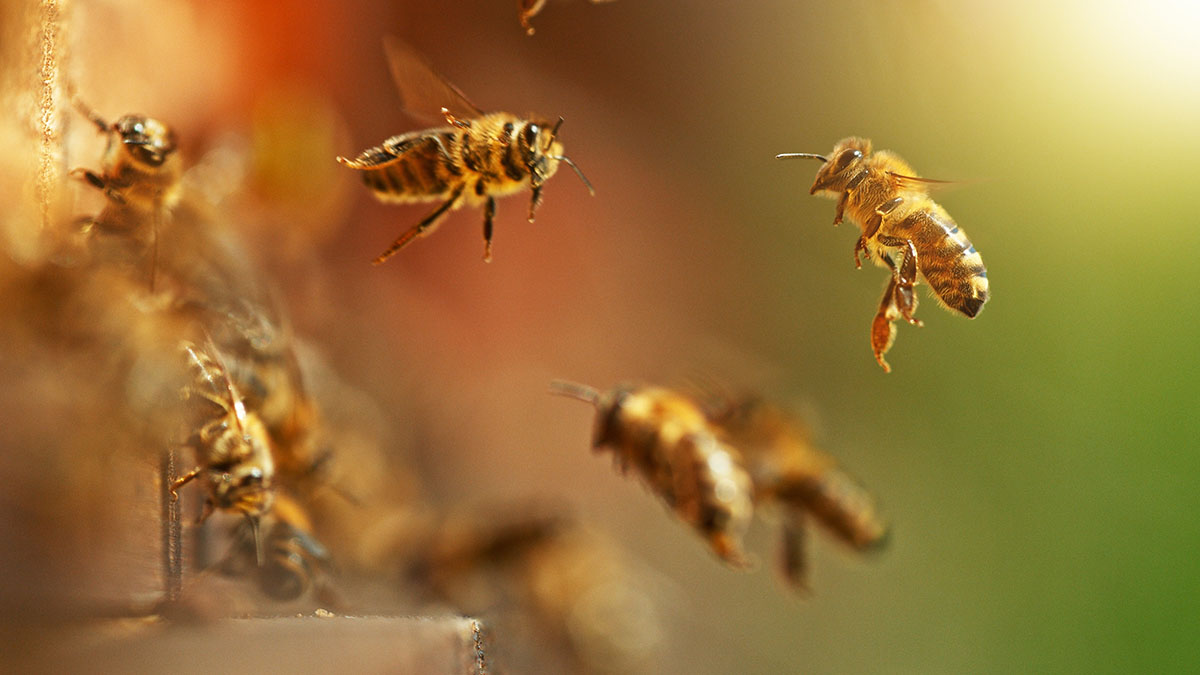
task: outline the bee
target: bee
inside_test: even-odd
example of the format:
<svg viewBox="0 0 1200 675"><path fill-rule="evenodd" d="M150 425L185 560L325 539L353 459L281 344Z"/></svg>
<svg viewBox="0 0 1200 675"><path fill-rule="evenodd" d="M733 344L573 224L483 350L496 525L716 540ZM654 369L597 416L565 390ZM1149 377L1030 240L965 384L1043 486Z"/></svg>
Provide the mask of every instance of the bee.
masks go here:
<svg viewBox="0 0 1200 675"><path fill-rule="evenodd" d="M385 48L394 79L401 93L403 108L420 116L424 99L440 101L440 115L448 125L397 135L353 158L337 157L341 164L362 173L363 181L380 201L398 203L440 201L440 205L417 224L402 234L372 262L381 264L414 239L431 234L449 212L466 203L484 205L484 261L491 261L495 198L514 193L528 187L532 193L527 220L533 222L545 182L555 174L561 162L571 167L593 195L593 188L575 164L565 156L558 135L563 119L553 123L541 118L526 119L504 112L484 113L451 84L433 71L412 47L393 39L385 40Z"/></svg>
<svg viewBox="0 0 1200 675"><path fill-rule="evenodd" d="M881 549L887 539L888 531L870 494L839 468L834 458L816 447L806 426L779 407L756 396L746 396L736 399L725 396L710 396L705 406L706 414L725 440L740 451L753 482L756 506L770 501L782 507L784 520L780 561L783 578L794 588L807 588L807 568L804 545L806 520L810 516L838 539L856 551L865 552Z"/></svg>
<svg viewBox="0 0 1200 675"><path fill-rule="evenodd" d="M330 553L312 532L314 526L300 504L281 493L276 499L269 514L265 514L261 522L263 558L261 564L253 564L258 546L253 528L246 521L234 533L234 547L222 566L222 571L235 576L242 576L251 573L256 575L260 589L275 601L292 601L313 592L325 590L327 577L332 565Z"/></svg>
<svg viewBox="0 0 1200 675"><path fill-rule="evenodd" d="M953 311L974 319L989 297L987 272L980 255L946 211L928 195L931 187L948 182L919 178L914 170L898 156L886 150L872 153L870 140L851 136L838 142L829 156L806 153L783 153L776 158L808 158L823 161L809 193L837 199L835 226L846 216L863 231L854 248L855 266L861 268L860 254L891 270L891 277L871 327L871 344L876 359L886 372L891 370L884 357L894 341L896 332L893 322L900 318L919 327L923 322L913 317L918 303L913 287L923 281L930 286L938 302Z"/></svg>
<svg viewBox="0 0 1200 675"><path fill-rule="evenodd" d="M182 161L177 151L177 141L172 129L156 119L136 114L125 115L110 125L76 98L76 108L107 137L107 147L102 157L100 174L85 168L75 168L70 174L101 191L108 202L97 216L85 219L84 233L92 236L113 235L114 241L105 243L110 248L135 246L131 257L138 257L147 247L151 249L151 287L157 267L157 239L159 227L165 212L174 207L180 199L183 171Z"/></svg>
<svg viewBox="0 0 1200 675"><path fill-rule="evenodd" d="M248 410L240 393L212 345L207 352L187 341L180 345L193 372L193 383L184 389L185 398L199 400L195 414L196 424L186 443L193 450L198 466L172 483L171 495L196 478L202 479L207 494L199 521L203 523L216 509L242 514L254 532L258 561L263 562L263 544L259 529L259 520L272 509L275 495L275 467L269 434L261 419L253 412Z"/></svg>
<svg viewBox="0 0 1200 675"><path fill-rule="evenodd" d="M551 384L551 393L578 399L592 404L597 410L592 447L611 449L620 472L626 473L632 468L678 517L706 538L713 552L731 566L745 568L750 564L743 551L742 541L753 515L752 483L738 452L719 439L700 406L687 397L665 388L650 386L621 385L605 393L583 385L558 381Z"/></svg>

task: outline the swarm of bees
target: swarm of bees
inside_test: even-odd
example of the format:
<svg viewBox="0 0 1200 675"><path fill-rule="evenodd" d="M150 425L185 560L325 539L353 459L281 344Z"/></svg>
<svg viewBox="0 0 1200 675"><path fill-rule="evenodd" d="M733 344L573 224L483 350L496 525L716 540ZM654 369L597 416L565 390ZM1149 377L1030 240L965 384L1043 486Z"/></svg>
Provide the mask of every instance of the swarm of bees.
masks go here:
<svg viewBox="0 0 1200 675"><path fill-rule="evenodd" d="M587 402L596 408L593 448L612 450L617 468L624 474L632 468L681 520L704 536L714 553L729 565L743 569L749 563L741 542L757 507L774 502L785 512L780 566L784 577L793 588L808 587L803 543L805 519L810 516L857 552L878 549L886 539L887 528L879 516L873 498L839 469L832 457L812 446L807 429L776 406L751 396L736 399L713 392L695 398L671 389L642 385L621 385L603 393L585 385L555 381L550 391Z"/></svg>
<svg viewBox="0 0 1200 675"><path fill-rule="evenodd" d="M533 222L545 182L556 173L561 162L573 168L590 192L595 192L580 170L564 154L558 135L563 119L553 123L545 119L524 119L505 112L483 113L454 86L433 71L413 48L395 39L387 39L384 46L405 109L421 117L431 99L448 125L394 136L350 159L338 156L339 163L362 173L363 181L380 201L396 203L442 201L436 209L399 237L373 263L381 264L417 237L430 235L449 212L466 203L484 206L484 260L491 262L493 226L497 197L512 194L527 187L532 191L527 220Z"/></svg>
<svg viewBox="0 0 1200 675"><path fill-rule="evenodd" d="M917 301L913 287L922 281L929 285L940 304L969 318L975 318L989 297L987 273L980 255L946 211L928 195L931 188L947 182L918 177L915 171L897 155L888 151L872 152L870 140L851 136L838 142L828 157L809 153L783 153L778 158L808 158L823 162L809 192L838 200L833 224L838 225L847 215L862 231L853 251L855 266L861 268L860 254L890 270L891 276L871 328L871 345L876 359L886 372L891 370L884 357L894 342L896 330L893 322L900 318L918 327L923 323L914 317Z"/></svg>
<svg viewBox="0 0 1200 675"><path fill-rule="evenodd" d="M76 169L71 174L104 194L104 206L78 226L73 240L82 280L117 278L121 298L152 327L131 324L113 359L113 370L127 375L147 352L163 370L145 390L177 394L168 419L179 423L168 433L147 434L158 453L188 449L190 470L166 477L165 488L173 500L201 486L197 532L230 514L238 519L220 531L226 552L192 578L214 571L251 580L268 602L347 603L340 586L355 574L391 584L418 583L423 599L471 612L493 611L477 591L523 621L551 630L572 669L636 670L645 655L614 627L591 617L598 597L631 607L648 605L614 546L567 519L523 514L499 525L486 516L448 518L398 488L358 492L342 485L370 482L371 467L387 465L378 439L366 440L364 455L353 457L346 431L326 422L321 396L312 393L288 319L227 226L187 190L175 132L160 120L135 113L107 122L76 99L75 106L108 140L98 170ZM756 512L775 510L782 522L779 569L789 587L807 589L806 537L812 521L856 553L879 550L889 534L872 495L841 470L834 458L816 447L804 422L757 396L733 396L710 388L690 392L650 385L622 385L607 391L559 380L551 391L594 406L593 448L611 453L620 473L635 475L728 566L745 570L754 564L743 543ZM546 182L566 163L594 195L593 186L565 152L559 134L563 120L482 111L430 67L411 45L389 38L384 48L406 112L443 119L446 125L400 134L339 163L357 172L376 198L387 203L439 202L435 209L397 238L373 263L382 263L419 237L430 235L450 212L465 204L483 207L484 261L491 261L496 198L529 189L528 221L533 222ZM853 250L856 267L862 253L891 274L870 332L873 355L886 372L899 318L918 326L915 286L925 282L943 306L974 319L989 297L987 274L979 253L929 191L944 182L922 178L893 152L872 152L870 141L852 136L839 142L828 156L791 152L778 157L818 159L823 163L809 192L837 199L835 225L847 217L862 230ZM519 18L526 31L546 0L518 0ZM653 612L645 612L643 638L658 629ZM132 417L148 411L128 402Z"/></svg>

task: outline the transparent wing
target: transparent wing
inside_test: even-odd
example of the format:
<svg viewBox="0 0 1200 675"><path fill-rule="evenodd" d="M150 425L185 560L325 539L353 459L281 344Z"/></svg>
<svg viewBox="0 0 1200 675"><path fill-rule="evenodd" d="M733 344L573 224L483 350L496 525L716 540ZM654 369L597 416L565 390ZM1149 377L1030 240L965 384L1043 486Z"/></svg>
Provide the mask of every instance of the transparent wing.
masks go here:
<svg viewBox="0 0 1200 675"><path fill-rule="evenodd" d="M409 44L395 37L389 36L384 38L384 48L392 75L400 95L402 107L412 115L424 119L443 121L444 117L441 111L443 107L459 119L470 119L482 116L483 112L466 98L460 90L435 72L420 53Z"/></svg>
<svg viewBox="0 0 1200 675"><path fill-rule="evenodd" d="M899 185L902 189L914 190L926 192L933 191L939 191L958 187L974 181L948 180L941 180L904 175L893 172L887 172L898 181Z"/></svg>

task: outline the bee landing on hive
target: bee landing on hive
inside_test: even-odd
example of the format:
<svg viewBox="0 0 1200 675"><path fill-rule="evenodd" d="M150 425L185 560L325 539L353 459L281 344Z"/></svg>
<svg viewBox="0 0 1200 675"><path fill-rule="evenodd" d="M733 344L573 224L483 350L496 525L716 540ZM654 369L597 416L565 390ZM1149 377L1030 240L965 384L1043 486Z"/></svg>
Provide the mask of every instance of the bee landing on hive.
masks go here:
<svg viewBox="0 0 1200 675"><path fill-rule="evenodd" d="M923 325L914 315L918 302L912 287L922 282L929 285L940 304L953 311L974 319L990 296L986 269L978 252L943 207L929 196L930 188L948 182L919 178L914 170L896 154L884 150L872 153L870 140L851 136L838 142L829 157L808 153L783 153L777 159L805 158L823 161L809 193L837 199L835 226L846 216L863 231L854 248L855 267L861 267L860 252L892 273L871 328L871 343L876 359L887 372L891 369L883 357L895 340L895 320L901 318L914 325Z"/></svg>
<svg viewBox="0 0 1200 675"><path fill-rule="evenodd" d="M443 202L420 222L402 234L372 262L379 265L417 237L430 235L449 212L465 203L484 206L485 261L491 261L495 199L529 188L531 192L528 220L533 222L545 182L555 174L561 162L571 167L594 195L593 189L580 170L564 154L558 135L562 117L555 124L543 119L525 119L506 112L483 113L455 87L432 70L411 46L390 38L384 43L392 73L401 94L403 108L418 116L435 110L449 125L394 136L352 158L336 158L343 165L362 173L363 181L381 201L399 203L438 201Z"/></svg>

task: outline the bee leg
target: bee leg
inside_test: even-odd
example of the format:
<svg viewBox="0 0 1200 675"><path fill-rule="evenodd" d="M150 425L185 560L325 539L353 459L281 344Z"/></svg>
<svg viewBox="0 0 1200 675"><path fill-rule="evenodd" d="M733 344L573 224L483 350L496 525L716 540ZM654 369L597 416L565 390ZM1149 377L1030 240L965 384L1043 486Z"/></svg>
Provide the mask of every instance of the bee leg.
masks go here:
<svg viewBox="0 0 1200 675"><path fill-rule="evenodd" d="M484 213L484 228L483 233L485 241L485 246L484 261L490 263L492 259L492 246L493 224L495 209L495 199L489 195L486 203Z"/></svg>
<svg viewBox="0 0 1200 675"><path fill-rule="evenodd" d="M839 198L836 209L834 223L835 226L843 222L844 210L851 194L854 190L870 173L870 169L864 169L850 179L845 190Z"/></svg>
<svg viewBox="0 0 1200 675"><path fill-rule="evenodd" d="M108 181L103 177L87 169L81 168L76 168L71 171L69 175L73 177L84 181L90 185L102 191L108 199L117 204L125 204L125 199L114 186L110 185Z"/></svg>
<svg viewBox="0 0 1200 675"><path fill-rule="evenodd" d="M457 205L462 195L463 187L459 186L453 192L448 200L441 205L415 226L405 232L392 243L390 247L372 261L377 266L385 261L417 237L427 234L435 229L445 215Z"/></svg>
<svg viewBox="0 0 1200 675"><path fill-rule="evenodd" d="M531 187L531 198L528 219L530 223L534 222L535 212L542 200L542 187L540 185Z"/></svg>
<svg viewBox="0 0 1200 675"><path fill-rule="evenodd" d="M854 260L857 269L861 269L860 253L864 254L869 261L870 257L870 252L867 248L866 242L867 240L865 236L860 236L855 246L854 253Z"/></svg>
<svg viewBox="0 0 1200 675"><path fill-rule="evenodd" d="M202 471L202 467L197 467L183 476L173 481L169 489L172 497L172 503L178 499L178 489L182 487L197 477Z"/></svg>
<svg viewBox="0 0 1200 675"><path fill-rule="evenodd" d="M884 358L884 354L890 349L895 339L896 329L893 322L901 315L896 303L896 291L897 283L894 275L889 281L877 313L872 322L871 335L871 343L876 360L886 372L890 372L890 367Z"/></svg>
<svg viewBox="0 0 1200 675"><path fill-rule="evenodd" d="M441 113L449 124L455 127L465 129L471 128L471 124L470 121L462 120L457 117L446 107L441 107Z"/></svg>
<svg viewBox="0 0 1200 675"><path fill-rule="evenodd" d="M917 303L913 287L916 283L917 271L917 256L913 242L908 239L884 235L880 235L877 239L881 244L902 249L902 257L899 267L885 257L893 272L893 277L896 283L896 291L899 308L903 317L912 325L921 326L922 322L913 316Z"/></svg>
<svg viewBox="0 0 1200 675"><path fill-rule="evenodd" d="M804 513L801 509L793 507L787 509L784 516L780 555L781 571L788 585L796 591L805 592L809 590L807 582L806 539Z"/></svg>

